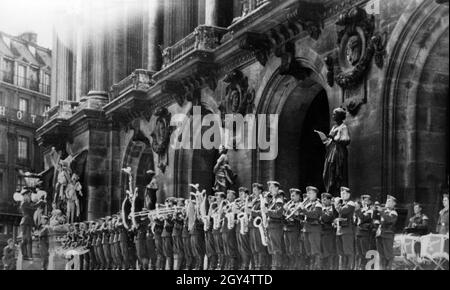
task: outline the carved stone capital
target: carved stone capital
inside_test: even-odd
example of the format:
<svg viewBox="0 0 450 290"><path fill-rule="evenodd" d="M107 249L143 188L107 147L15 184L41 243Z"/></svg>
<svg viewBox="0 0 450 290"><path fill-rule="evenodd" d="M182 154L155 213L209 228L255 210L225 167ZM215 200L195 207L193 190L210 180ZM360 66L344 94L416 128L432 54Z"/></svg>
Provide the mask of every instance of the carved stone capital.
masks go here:
<svg viewBox="0 0 450 290"><path fill-rule="evenodd" d="M302 66L300 62L295 58L295 44L292 42L288 42L283 46L276 50L276 55L281 58L281 64L279 70L280 75L290 75L294 77L298 80L303 80L311 74L311 70Z"/></svg>

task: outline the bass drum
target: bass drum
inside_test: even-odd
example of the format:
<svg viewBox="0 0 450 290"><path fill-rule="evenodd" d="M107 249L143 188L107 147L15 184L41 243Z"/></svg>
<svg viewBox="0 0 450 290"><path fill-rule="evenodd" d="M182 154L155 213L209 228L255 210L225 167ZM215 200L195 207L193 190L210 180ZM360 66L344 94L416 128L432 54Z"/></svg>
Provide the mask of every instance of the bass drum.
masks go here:
<svg viewBox="0 0 450 290"><path fill-rule="evenodd" d="M126 229L131 229L132 227L137 225L136 221L134 217L130 216L131 213L134 213L135 206L136 205L127 198L126 197L122 203L121 212L122 221Z"/></svg>

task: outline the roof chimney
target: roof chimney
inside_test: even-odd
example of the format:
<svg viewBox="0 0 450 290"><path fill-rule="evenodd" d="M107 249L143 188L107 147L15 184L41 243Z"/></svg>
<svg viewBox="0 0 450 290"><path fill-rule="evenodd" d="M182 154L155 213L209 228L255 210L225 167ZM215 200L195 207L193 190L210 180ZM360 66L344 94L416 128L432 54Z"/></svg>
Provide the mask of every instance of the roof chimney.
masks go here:
<svg viewBox="0 0 450 290"><path fill-rule="evenodd" d="M31 32L24 32L18 36L19 38L28 42L30 42L36 44L37 44L37 33Z"/></svg>

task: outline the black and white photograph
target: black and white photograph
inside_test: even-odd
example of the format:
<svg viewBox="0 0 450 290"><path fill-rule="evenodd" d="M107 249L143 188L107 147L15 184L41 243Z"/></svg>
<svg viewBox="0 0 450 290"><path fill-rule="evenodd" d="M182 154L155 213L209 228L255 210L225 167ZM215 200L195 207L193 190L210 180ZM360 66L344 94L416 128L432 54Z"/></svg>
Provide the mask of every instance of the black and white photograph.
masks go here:
<svg viewBox="0 0 450 290"><path fill-rule="evenodd" d="M166 279L167 286L268 285L281 281L276 272L302 271L303 279L308 277L304 271L379 271L449 270L449 185L450 181L449 86L449 0L0 0L0 276L15 270L120 271L180 271ZM147 272L148 277L158 279L158 273Z"/></svg>

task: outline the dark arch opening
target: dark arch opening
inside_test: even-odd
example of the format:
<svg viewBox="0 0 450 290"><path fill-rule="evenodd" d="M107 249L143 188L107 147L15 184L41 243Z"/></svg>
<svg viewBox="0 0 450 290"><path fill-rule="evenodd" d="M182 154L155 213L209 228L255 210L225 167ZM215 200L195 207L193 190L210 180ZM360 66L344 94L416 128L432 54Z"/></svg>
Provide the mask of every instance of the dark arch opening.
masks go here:
<svg viewBox="0 0 450 290"><path fill-rule="evenodd" d="M311 81L303 83L293 90L283 107L280 117L279 124L279 150L275 165L275 177L282 185L285 190L294 187L303 190L310 185L316 186L319 190L324 191L323 178L322 178L325 153L325 148L315 130L321 131L327 134L329 130L330 126L329 106L326 92L320 85Z"/></svg>

